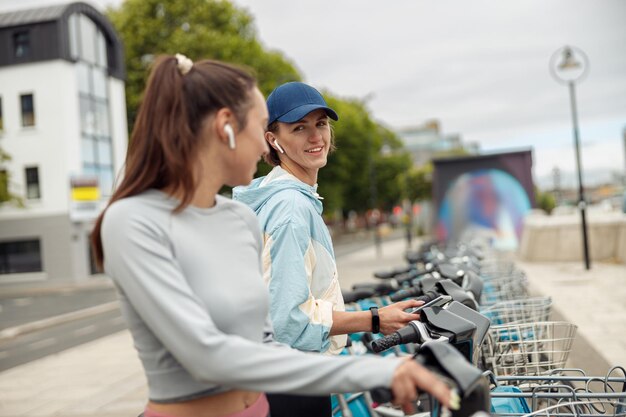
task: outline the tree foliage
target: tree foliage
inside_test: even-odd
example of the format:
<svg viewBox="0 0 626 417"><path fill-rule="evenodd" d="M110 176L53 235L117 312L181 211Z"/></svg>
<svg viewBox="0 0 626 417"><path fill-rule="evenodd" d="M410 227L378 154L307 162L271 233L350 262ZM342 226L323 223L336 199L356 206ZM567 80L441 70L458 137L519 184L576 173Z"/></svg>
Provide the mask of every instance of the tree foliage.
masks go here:
<svg viewBox="0 0 626 417"><path fill-rule="evenodd" d="M556 206L556 200L554 194L551 192L544 192L540 191L537 187L534 187L535 194L536 198L536 203L537 207L545 211L549 215Z"/></svg>
<svg viewBox="0 0 626 417"><path fill-rule="evenodd" d="M432 184L433 166L431 162L427 164L419 167L412 167L404 173L403 178L406 184L405 193L405 197L412 201L432 200Z"/></svg>
<svg viewBox="0 0 626 417"><path fill-rule="evenodd" d="M292 63L279 52L265 50L257 38L252 16L245 10L236 7L228 1L210 0L126 0L116 9L108 9L107 14L124 44L127 74L126 93L129 126L130 130L136 115L151 63L157 55L181 53L194 60L207 58L221 60L245 66L252 70L258 80L259 87L264 94L268 94L276 85L289 81L300 80L300 75Z"/></svg>
<svg viewBox="0 0 626 417"><path fill-rule="evenodd" d="M4 170L0 170L0 204L11 200L11 196L9 192L9 176L8 171ZM10 160L10 156L0 147L0 165Z"/></svg>
<svg viewBox="0 0 626 417"><path fill-rule="evenodd" d="M10 184L11 176L9 170L0 169L0 204L7 203L12 203L19 207L24 207L23 199L20 197L11 193L10 190ZM0 146L0 168L5 164L3 163L10 161L11 159L10 155Z"/></svg>
<svg viewBox="0 0 626 417"><path fill-rule="evenodd" d="M156 55L182 53L194 60L205 58L221 60L245 66L251 69L257 78L260 89L266 95L282 83L301 79L295 65L280 52L265 49L258 40L252 17L246 10L238 8L228 1L212 0L126 0L116 9L108 9L107 14L124 43L127 74L126 92L129 128L130 130L136 115L151 63ZM373 206L386 209L402 198L406 182L401 177L411 166L410 157L402 151L402 143L393 133L373 120L363 101L356 99L340 99L326 92L329 104L341 117L334 127L337 151L330 155L328 164L319 174L320 193L325 197L325 211L330 214L337 209L363 211ZM261 162L257 175L266 174L270 168ZM381 154L382 147L392 150L385 155ZM372 191L378 198L372 200Z"/></svg>
<svg viewBox="0 0 626 417"><path fill-rule="evenodd" d="M402 143L393 132L377 123L372 118L363 101L356 99L341 99L325 93L329 106L336 110L340 118L334 125L336 151L329 156L328 165L319 172L320 194L326 197L325 204L326 210L334 210L340 208L345 211L354 210L360 213L371 207L388 208L401 199L402 187L399 177L411 164L410 158L402 148ZM383 147L389 150L386 155L382 153Z"/></svg>

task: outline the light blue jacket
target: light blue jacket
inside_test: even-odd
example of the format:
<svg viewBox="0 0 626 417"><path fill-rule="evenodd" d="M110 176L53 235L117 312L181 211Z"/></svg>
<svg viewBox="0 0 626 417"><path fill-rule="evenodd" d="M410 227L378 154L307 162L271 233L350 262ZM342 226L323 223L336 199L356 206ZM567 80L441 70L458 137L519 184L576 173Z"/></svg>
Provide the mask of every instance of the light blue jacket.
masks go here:
<svg viewBox="0 0 626 417"><path fill-rule="evenodd" d="M275 167L267 176L255 179L249 186L234 188L233 198L250 206L257 214L264 236L263 260L264 280L269 287L270 297L270 314L275 332L275 339L300 350L338 354L345 345L346 335L330 336L333 310L344 311L344 305L339 284L331 237L321 215L323 207L315 186L308 185L279 167Z"/></svg>

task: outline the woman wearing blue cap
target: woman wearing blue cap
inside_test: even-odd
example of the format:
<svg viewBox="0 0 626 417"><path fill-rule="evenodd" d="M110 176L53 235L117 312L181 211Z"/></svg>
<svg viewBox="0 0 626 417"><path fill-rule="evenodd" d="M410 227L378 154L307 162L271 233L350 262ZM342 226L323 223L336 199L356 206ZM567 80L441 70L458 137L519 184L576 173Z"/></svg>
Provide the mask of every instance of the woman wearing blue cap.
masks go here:
<svg viewBox="0 0 626 417"><path fill-rule="evenodd" d="M303 351L338 354L346 344L346 334L363 331L391 333L418 317L403 310L422 304L413 300L402 302L376 310L357 312L346 312L339 284L331 237L322 217L322 198L317 192L317 179L319 170L326 165L328 153L333 149L332 132L328 119L338 120L338 114L329 107L320 93L309 85L299 82L290 82L277 87L268 98L269 122L265 137L271 148L264 158L274 168L267 176L255 179L248 187L239 187L234 190L234 198L247 204L256 212L264 233L263 263L265 280L269 287L271 300L270 312L276 340ZM302 397L275 395L269 397L272 416L331 416L330 397Z"/></svg>

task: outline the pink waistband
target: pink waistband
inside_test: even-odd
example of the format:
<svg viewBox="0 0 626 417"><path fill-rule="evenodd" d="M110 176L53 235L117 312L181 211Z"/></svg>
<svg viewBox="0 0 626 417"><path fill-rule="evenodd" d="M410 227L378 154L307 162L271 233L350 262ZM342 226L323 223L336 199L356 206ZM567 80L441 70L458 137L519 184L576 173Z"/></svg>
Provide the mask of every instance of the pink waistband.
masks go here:
<svg viewBox="0 0 626 417"><path fill-rule="evenodd" d="M219 417L267 417L269 413L269 404L265 395L266 394L261 394L255 402L249 407L241 411L234 413L225 415ZM153 411L146 407L144 413L144 417L178 417L172 415L164 414Z"/></svg>

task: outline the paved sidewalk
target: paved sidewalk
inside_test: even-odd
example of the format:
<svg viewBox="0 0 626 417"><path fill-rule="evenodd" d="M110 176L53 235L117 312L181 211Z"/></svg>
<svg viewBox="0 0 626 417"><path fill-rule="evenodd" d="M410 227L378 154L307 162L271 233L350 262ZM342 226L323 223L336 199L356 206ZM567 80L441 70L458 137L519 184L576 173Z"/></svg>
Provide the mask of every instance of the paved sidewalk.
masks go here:
<svg viewBox="0 0 626 417"><path fill-rule="evenodd" d="M531 291L536 294L552 296L555 319L561 319L578 325L577 336L570 359L570 364L588 370L596 369L595 374L608 371L608 367L617 365L626 366L626 264L593 263L589 271L585 270L582 262L552 263L537 263L517 262L518 266L527 273L531 286Z"/></svg>
<svg viewBox="0 0 626 417"><path fill-rule="evenodd" d="M103 275L94 275L80 282L64 281L56 283L43 282L35 281L37 282L8 284L2 283L0 287L0 300L9 298L34 296L52 294L56 294L73 293L85 291L113 288L113 284L109 278Z"/></svg>
<svg viewBox="0 0 626 417"><path fill-rule="evenodd" d="M27 416L32 417L62 416L67 417L128 417L138 415L145 405L147 394L145 378L128 332L124 331L0 373L0 416L7 417Z"/></svg>
<svg viewBox="0 0 626 417"><path fill-rule="evenodd" d="M135 417L143 408L147 394L144 377L128 332L124 331L0 373L0 417L45 417L52 416L75 417ZM606 363L626 365L626 269L623 265L595 264L590 272L583 272L581 266L573 264L519 264L526 271L534 292L552 296L559 314L579 325L579 333L590 341L582 349L592 349L591 353L579 355L580 361L577 365L587 369L585 363L594 360L598 351ZM353 283L373 280L372 271L402 265L406 243L403 239L383 242L381 258L377 257L375 248L371 247L338 258L340 281L343 288L349 289Z"/></svg>

